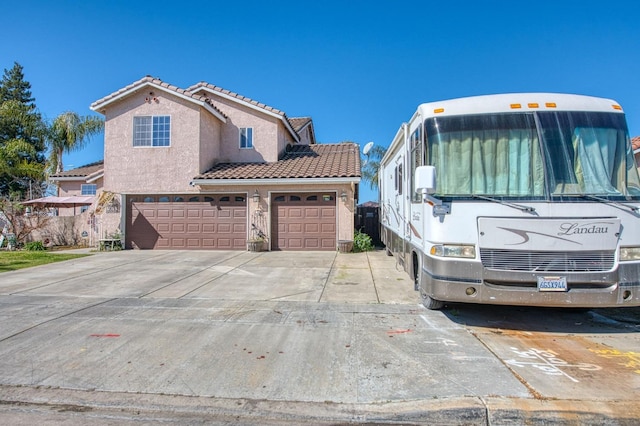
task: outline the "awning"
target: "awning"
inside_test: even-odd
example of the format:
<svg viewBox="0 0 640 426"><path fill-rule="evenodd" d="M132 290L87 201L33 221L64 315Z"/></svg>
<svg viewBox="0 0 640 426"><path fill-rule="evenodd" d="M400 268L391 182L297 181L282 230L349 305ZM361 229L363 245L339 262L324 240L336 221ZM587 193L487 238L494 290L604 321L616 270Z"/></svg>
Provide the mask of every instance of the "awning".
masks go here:
<svg viewBox="0 0 640 426"><path fill-rule="evenodd" d="M36 199L23 202L21 204L28 205L38 205L44 207L48 207L69 208L79 206L87 206L92 204L95 200L95 196L77 196L65 197L50 196Z"/></svg>

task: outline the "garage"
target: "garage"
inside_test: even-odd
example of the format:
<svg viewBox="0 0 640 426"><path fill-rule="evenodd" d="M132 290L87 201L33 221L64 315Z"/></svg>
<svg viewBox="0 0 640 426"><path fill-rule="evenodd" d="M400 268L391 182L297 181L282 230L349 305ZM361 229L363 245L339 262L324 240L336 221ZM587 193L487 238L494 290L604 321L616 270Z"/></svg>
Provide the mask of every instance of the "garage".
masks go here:
<svg viewBox="0 0 640 426"><path fill-rule="evenodd" d="M336 204L335 193L284 193L272 195L272 250L336 250Z"/></svg>
<svg viewBox="0 0 640 426"><path fill-rule="evenodd" d="M247 237L247 215L246 198L245 194L201 195L188 194L189 195L137 195L128 197L126 237L126 247L142 249L208 249L245 250Z"/></svg>

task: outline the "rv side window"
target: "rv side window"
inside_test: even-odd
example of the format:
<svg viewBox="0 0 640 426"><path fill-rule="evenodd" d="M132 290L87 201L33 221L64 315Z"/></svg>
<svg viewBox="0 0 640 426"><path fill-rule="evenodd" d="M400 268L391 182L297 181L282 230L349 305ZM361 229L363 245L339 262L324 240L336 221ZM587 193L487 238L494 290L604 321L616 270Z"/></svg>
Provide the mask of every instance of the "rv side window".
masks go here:
<svg viewBox="0 0 640 426"><path fill-rule="evenodd" d="M411 158L410 162L411 170L410 176L415 176L416 168L424 165L424 144L422 136L421 127L418 127L412 134L410 140ZM420 194L416 192L414 179L411 179L410 184L411 188L410 192L413 202L421 202L422 200Z"/></svg>
<svg viewBox="0 0 640 426"><path fill-rule="evenodd" d="M398 189L398 166L396 166L394 170L394 177L393 175L394 183L394 188L397 193Z"/></svg>
<svg viewBox="0 0 640 426"><path fill-rule="evenodd" d="M403 181L403 177L402 164L399 164L398 167L397 182L397 186L398 194L401 195L402 195L403 191L402 189L403 187L402 183Z"/></svg>

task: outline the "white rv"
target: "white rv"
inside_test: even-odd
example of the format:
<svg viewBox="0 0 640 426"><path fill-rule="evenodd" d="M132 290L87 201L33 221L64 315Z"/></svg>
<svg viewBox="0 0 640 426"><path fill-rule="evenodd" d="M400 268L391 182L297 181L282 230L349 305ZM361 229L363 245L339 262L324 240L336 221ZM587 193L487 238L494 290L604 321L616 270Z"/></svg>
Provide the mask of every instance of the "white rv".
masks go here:
<svg viewBox="0 0 640 426"><path fill-rule="evenodd" d="M447 302L545 306L588 307L640 306L640 183L622 107L613 100L567 94L531 93L481 96L421 104L408 123L402 125L381 162L379 176L381 215L381 236L389 254L393 254L413 279L427 309L439 309Z"/></svg>

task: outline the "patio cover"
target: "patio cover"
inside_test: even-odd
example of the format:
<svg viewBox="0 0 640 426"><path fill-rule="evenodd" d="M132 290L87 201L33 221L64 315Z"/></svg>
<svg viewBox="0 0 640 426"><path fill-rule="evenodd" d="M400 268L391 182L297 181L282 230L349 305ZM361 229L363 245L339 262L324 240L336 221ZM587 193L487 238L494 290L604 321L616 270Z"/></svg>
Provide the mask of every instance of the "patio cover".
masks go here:
<svg viewBox="0 0 640 426"><path fill-rule="evenodd" d="M93 196L77 196L65 197L50 196L36 199L23 202L22 204L27 205L38 205L44 207L48 207L69 208L79 206L84 206L93 204L95 197Z"/></svg>

